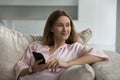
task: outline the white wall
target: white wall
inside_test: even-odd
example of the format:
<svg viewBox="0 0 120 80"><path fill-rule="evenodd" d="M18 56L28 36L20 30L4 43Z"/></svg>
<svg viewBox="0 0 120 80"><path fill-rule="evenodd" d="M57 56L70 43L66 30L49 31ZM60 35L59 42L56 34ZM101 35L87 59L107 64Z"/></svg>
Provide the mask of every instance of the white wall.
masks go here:
<svg viewBox="0 0 120 80"><path fill-rule="evenodd" d="M75 26L76 26L76 30L79 32L87 28L89 28L93 31L93 35L91 39L88 44L93 47L96 47L101 49L110 50L115 50L115 44L116 38L115 40L116 26L116 2L117 4L116 0L78 0L79 5L78 3L79 8L78 10L79 14L78 12L79 17L78 17L79 19L78 20L74 20ZM30 33L34 33L38 34L36 33L42 34L44 27L45 23L44 19L43 21L39 20L12 20L14 21L8 20L4 20L5 23L9 23L9 25L13 27L13 29L23 32Z"/></svg>
<svg viewBox="0 0 120 80"><path fill-rule="evenodd" d="M77 27L77 30L79 30L83 29L88 28L88 27L92 29L93 33L93 36L90 42L89 43L90 45L101 48L102 49L116 50L115 49L115 42L116 26L116 0L80 0L79 3L79 23L80 27Z"/></svg>

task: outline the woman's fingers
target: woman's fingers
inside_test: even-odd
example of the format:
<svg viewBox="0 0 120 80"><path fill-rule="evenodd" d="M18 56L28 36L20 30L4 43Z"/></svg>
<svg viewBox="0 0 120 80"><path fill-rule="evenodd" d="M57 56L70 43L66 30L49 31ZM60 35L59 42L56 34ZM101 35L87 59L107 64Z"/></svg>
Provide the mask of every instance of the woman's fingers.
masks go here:
<svg viewBox="0 0 120 80"><path fill-rule="evenodd" d="M53 64L52 72L56 72L56 70L59 66L58 63L54 63L56 64Z"/></svg>
<svg viewBox="0 0 120 80"><path fill-rule="evenodd" d="M48 65L48 69L51 69L52 72L56 72L56 70L59 66L58 60L56 59L51 59L47 61Z"/></svg>
<svg viewBox="0 0 120 80"><path fill-rule="evenodd" d="M41 59L35 62L38 64L43 61L43 59Z"/></svg>
<svg viewBox="0 0 120 80"><path fill-rule="evenodd" d="M33 64L33 68L34 72L39 72L44 70L48 68L48 64L44 63L46 64L38 64L43 61L42 59L37 61L36 61L34 65Z"/></svg>
<svg viewBox="0 0 120 80"><path fill-rule="evenodd" d="M46 64L42 64L38 65L38 71L42 71L48 68L48 64L44 63Z"/></svg>

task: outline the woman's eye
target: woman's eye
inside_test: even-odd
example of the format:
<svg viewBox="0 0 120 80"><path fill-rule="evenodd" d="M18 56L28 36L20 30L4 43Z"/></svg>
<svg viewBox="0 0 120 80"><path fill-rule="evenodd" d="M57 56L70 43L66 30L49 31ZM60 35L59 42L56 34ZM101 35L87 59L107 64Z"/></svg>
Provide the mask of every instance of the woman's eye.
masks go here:
<svg viewBox="0 0 120 80"><path fill-rule="evenodd" d="M68 27L71 25L66 25Z"/></svg>
<svg viewBox="0 0 120 80"><path fill-rule="evenodd" d="M59 26L64 26L62 25L56 25Z"/></svg>
<svg viewBox="0 0 120 80"><path fill-rule="evenodd" d="M67 24L66 27L70 27L70 24Z"/></svg>

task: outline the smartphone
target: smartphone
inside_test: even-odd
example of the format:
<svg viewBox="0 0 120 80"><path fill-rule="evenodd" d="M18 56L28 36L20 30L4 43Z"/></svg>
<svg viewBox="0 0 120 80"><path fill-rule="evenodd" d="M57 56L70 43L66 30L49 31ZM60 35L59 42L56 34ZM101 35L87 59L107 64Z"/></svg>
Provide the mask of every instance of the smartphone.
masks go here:
<svg viewBox="0 0 120 80"><path fill-rule="evenodd" d="M40 53L36 52L32 52L34 57L36 61L41 60L43 61L38 64L40 65L41 64L45 64L45 60L44 56Z"/></svg>

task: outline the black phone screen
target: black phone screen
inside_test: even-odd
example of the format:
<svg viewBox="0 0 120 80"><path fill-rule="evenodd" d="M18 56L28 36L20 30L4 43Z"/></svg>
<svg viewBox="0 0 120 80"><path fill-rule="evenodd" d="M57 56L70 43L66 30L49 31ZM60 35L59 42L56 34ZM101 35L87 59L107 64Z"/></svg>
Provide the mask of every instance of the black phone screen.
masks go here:
<svg viewBox="0 0 120 80"><path fill-rule="evenodd" d="M36 61L39 60L43 60L38 64L45 64L45 60L44 56L40 53L36 52L32 52Z"/></svg>

